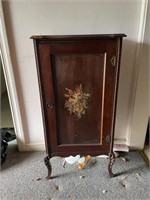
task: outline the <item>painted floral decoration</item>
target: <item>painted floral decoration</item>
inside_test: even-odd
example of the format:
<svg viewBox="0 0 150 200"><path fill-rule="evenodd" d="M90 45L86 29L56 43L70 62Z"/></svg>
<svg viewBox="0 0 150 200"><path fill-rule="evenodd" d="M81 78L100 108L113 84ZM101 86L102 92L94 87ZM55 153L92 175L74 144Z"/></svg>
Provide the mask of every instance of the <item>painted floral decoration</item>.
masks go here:
<svg viewBox="0 0 150 200"><path fill-rule="evenodd" d="M65 103L65 108L67 108L67 109L70 113L70 114L74 113L73 114L80 119L82 115L85 115L85 112L88 107L88 100L90 96L90 94L88 93L83 92L82 85L81 83L80 85L76 86L74 91L70 89L66 88L65 88L67 92L68 93L64 94L67 99Z"/></svg>

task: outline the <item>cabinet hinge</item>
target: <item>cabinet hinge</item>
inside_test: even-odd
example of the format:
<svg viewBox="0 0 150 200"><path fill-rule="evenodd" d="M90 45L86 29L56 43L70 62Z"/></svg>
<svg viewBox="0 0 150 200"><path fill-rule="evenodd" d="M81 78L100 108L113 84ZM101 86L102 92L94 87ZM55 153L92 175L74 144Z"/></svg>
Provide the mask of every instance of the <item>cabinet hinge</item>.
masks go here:
<svg viewBox="0 0 150 200"><path fill-rule="evenodd" d="M106 136L106 141L109 143L111 140L111 136L109 135Z"/></svg>
<svg viewBox="0 0 150 200"><path fill-rule="evenodd" d="M113 67L116 65L116 56L113 55L110 61Z"/></svg>

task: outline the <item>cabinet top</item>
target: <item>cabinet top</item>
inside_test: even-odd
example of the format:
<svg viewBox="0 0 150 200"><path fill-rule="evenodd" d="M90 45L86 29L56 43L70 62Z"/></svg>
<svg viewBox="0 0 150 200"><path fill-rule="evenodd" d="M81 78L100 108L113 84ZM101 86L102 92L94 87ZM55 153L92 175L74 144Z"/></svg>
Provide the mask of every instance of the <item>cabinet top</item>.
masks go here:
<svg viewBox="0 0 150 200"><path fill-rule="evenodd" d="M91 39L89 40L105 39L114 39L112 38L116 39L119 38L126 37L126 35L122 33L120 34L95 34L79 35L35 35L31 36L31 39L38 40L42 40L57 41L63 41L68 40L66 41L71 40L69 41L75 40L73 41L80 40L87 40Z"/></svg>

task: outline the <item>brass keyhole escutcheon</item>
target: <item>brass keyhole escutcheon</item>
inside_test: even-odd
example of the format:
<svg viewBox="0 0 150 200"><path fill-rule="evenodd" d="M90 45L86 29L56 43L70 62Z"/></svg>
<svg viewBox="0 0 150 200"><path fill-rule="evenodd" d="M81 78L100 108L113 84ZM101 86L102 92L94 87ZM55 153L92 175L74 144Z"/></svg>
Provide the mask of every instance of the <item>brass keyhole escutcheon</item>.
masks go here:
<svg viewBox="0 0 150 200"><path fill-rule="evenodd" d="M109 143L111 140L111 136L109 135L106 136L106 141Z"/></svg>

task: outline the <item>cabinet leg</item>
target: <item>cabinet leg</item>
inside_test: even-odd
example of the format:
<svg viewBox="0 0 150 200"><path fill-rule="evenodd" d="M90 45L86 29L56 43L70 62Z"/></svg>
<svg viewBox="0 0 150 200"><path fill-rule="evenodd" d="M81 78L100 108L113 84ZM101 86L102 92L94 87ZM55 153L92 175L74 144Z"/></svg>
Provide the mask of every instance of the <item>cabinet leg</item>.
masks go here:
<svg viewBox="0 0 150 200"><path fill-rule="evenodd" d="M44 158L44 162L48 170L48 174L46 178L47 179L49 180L51 177L52 167L50 163L50 159L51 157L49 155Z"/></svg>
<svg viewBox="0 0 150 200"><path fill-rule="evenodd" d="M115 162L115 154L113 152L109 154L109 158L110 160L108 166L108 170L110 178L114 177L114 173L113 175L112 170L113 165Z"/></svg>

